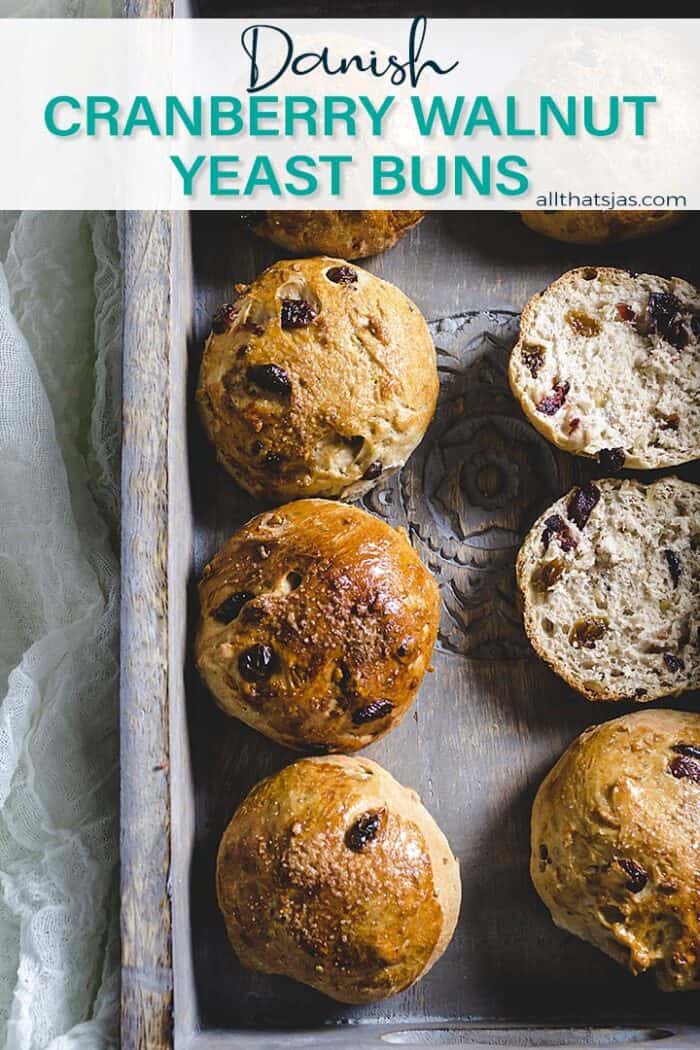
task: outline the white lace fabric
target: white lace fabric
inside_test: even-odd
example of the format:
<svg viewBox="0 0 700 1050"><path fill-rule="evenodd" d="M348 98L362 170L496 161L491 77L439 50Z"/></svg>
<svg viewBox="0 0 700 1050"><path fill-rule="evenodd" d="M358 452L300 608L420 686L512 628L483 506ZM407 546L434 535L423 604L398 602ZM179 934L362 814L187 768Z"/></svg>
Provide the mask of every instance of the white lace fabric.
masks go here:
<svg viewBox="0 0 700 1050"><path fill-rule="evenodd" d="M121 343L121 278L116 217L102 213L0 213L0 1049L13 1050L101 1050L118 1044L118 534Z"/></svg>

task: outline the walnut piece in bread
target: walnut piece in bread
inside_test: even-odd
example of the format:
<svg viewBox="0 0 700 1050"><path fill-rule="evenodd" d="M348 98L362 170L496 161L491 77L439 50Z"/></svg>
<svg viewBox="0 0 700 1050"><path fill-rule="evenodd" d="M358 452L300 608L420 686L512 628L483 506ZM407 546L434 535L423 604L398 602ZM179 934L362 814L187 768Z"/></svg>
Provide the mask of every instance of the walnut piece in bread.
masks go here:
<svg viewBox="0 0 700 1050"><path fill-rule="evenodd" d="M392 247L423 219L425 211L365 211L313 211L265 211L244 213L246 224L258 235L295 254L325 255L347 259L357 259L375 255Z"/></svg>
<svg viewBox="0 0 700 1050"><path fill-rule="evenodd" d="M215 318L202 363L197 399L205 426L221 463L247 491L274 504L308 496L357 498L381 477L400 468L422 438L434 412L439 391L434 347L425 321L417 307L395 287L346 261L324 257L276 263L259 276L233 305L222 307Z"/></svg>
<svg viewBox="0 0 700 1050"><path fill-rule="evenodd" d="M409 710L430 660L437 632L441 604L437 585L404 534L359 508L319 499L297 501L256 517L231 537L205 570L200 583L201 618L196 643L196 665L222 709L282 744L299 750L356 751L389 732Z"/></svg>
<svg viewBox="0 0 700 1050"><path fill-rule="evenodd" d="M529 531L517 558L516 573L523 603L525 629L535 650L568 683L590 700L633 700L642 702L700 687L700 488L672 476L646 486L634 480L606 479L579 486L548 509Z"/></svg>
<svg viewBox="0 0 700 1050"><path fill-rule="evenodd" d="M538 210L520 212L522 221L531 230L553 239L576 244L599 244L637 238L668 229L682 222L685 213L677 211L587 210L554 211Z"/></svg>
<svg viewBox="0 0 700 1050"><path fill-rule="evenodd" d="M446 949L456 925L461 895L459 868L446 839L414 791L401 786L375 762L344 756L302 759L258 784L236 811L222 839L217 860L217 896L232 946L245 967L266 973L282 974L311 986L342 1003L364 1003L382 999L402 991L428 971Z"/></svg>
<svg viewBox="0 0 700 1050"><path fill-rule="evenodd" d="M542 783L533 806L531 826L531 876L537 891L558 926L596 946L635 974L652 970L662 991L700 989L700 715L668 710L649 710L630 714L587 730L570 746Z"/></svg>
<svg viewBox="0 0 700 1050"><path fill-rule="evenodd" d="M569 271L529 301L522 314L519 340L510 356L509 377L511 388L532 425L556 446L572 453L595 458L605 465L612 454L616 467L657 468L684 463L700 455L700 292L686 281L604 267L584 267Z"/></svg>

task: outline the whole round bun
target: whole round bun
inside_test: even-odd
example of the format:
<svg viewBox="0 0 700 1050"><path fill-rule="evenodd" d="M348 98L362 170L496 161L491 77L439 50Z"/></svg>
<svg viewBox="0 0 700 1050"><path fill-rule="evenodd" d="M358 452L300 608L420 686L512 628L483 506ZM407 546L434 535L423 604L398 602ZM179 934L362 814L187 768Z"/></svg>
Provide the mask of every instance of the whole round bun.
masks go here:
<svg viewBox="0 0 700 1050"><path fill-rule="evenodd" d="M592 210L576 211L538 211L521 211L522 222L532 230L556 240L578 244L594 244L631 239L662 231L674 226L683 221L684 213L676 211L596 211Z"/></svg>
<svg viewBox="0 0 700 1050"><path fill-rule="evenodd" d="M644 702L700 686L700 487L669 476L646 487L634 480L608 479L581 485L547 509L528 534L517 557L516 573L523 603L525 629L535 650L567 682L590 700L633 700Z"/></svg>
<svg viewBox="0 0 700 1050"><path fill-rule="evenodd" d="M509 376L511 388L531 423L553 444L571 453L596 458L607 467L655 468L676 465L700 456L700 291L685 281L603 267L584 267L569 271L529 301L521 317L520 337L510 357Z"/></svg>
<svg viewBox="0 0 700 1050"><path fill-rule="evenodd" d="M700 989L700 715L655 709L628 715L585 731L563 755L539 788L532 813L531 874L534 885L558 926L591 943L636 974L652 969L662 990Z"/></svg>
<svg viewBox="0 0 700 1050"><path fill-rule="evenodd" d="M361 509L340 503L315 499L298 501L254 518L231 538L204 571L200 585L201 618L196 644L197 667L223 710L279 742L292 748L355 751L389 732L403 718L412 703L431 658L439 621L440 601L437 585L404 534Z"/></svg>
<svg viewBox="0 0 700 1050"><path fill-rule="evenodd" d="M295 254L325 255L347 259L358 259L378 254L392 247L411 229L423 219L425 212L421 211L266 211L245 213L245 221L256 234Z"/></svg>
<svg viewBox="0 0 700 1050"><path fill-rule="evenodd" d="M306 496L357 498L385 474L400 468L421 439L435 410L438 388L435 350L425 321L416 306L397 288L342 259L315 258L275 263L245 289L235 304L220 308L204 353L197 397L204 423L222 464L249 493L275 503Z"/></svg>
<svg viewBox="0 0 700 1050"><path fill-rule="evenodd" d="M218 899L230 940L243 966L254 970L291 977L345 1003L363 1003L382 999L400 992L425 974L445 951L457 922L461 891L458 865L442 832L413 791L400 785L375 762L344 756L302 759L258 784L235 813L220 843L217 865Z"/></svg>

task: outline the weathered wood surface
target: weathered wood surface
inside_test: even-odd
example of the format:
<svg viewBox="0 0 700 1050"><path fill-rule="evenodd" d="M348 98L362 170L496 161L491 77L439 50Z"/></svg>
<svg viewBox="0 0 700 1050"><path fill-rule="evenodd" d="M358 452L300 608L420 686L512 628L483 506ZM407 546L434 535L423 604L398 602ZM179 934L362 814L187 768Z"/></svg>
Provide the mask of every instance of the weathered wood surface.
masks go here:
<svg viewBox="0 0 700 1050"><path fill-rule="evenodd" d="M315 1027L350 1020L418 1024L443 1018L492 1018L515 1022L675 1020L697 1016L698 997L662 997L645 978L634 982L600 953L556 930L532 890L528 875L528 814L536 787L559 753L583 727L630 709L611 705L592 707L574 694L531 654L523 638L512 589L513 562L520 536L548 502L564 491L587 466L550 448L526 423L508 391L504 371L513 318L529 296L571 265L597 261L699 279L692 225L654 240L595 250L560 246L524 230L513 213L431 215L405 242L367 265L402 288L435 324L443 384L440 408L427 440L400 476L369 496L365 503L390 520L404 523L441 582L446 611L434 673L424 683L412 717L368 752L403 782L416 788L447 834L461 862L465 899L456 935L444 959L417 986L391 1001L364 1008L343 1007L293 983L242 972L227 943L214 898L214 861L218 839L237 804L254 782L295 758L217 709L190 666L195 608L191 576L188 651L184 652L188 757L191 767L195 838L179 848L177 823L173 840L179 857L192 851L187 905L176 901L179 918L192 932L176 955L176 967L191 968L191 983L183 981L178 1006L197 1016L204 1029ZM232 297L233 282L249 280L280 253L241 230L232 216L203 212L192 216L195 292L189 359L190 405L202 346L214 308ZM194 415L190 413L189 468L194 515L194 575L241 521L259 509L216 465ZM441 324L441 318L481 311L455 323ZM171 486L184 486L186 478L171 475ZM697 707L697 699L672 703Z"/></svg>
<svg viewBox="0 0 700 1050"><path fill-rule="evenodd" d="M167 468L169 400L171 221L169 213L126 213L125 224L125 317L122 502L121 826L122 1043L123 1050L165 1050L171 1046L172 992L171 921L168 883L170 868L170 822L168 717L168 472Z"/></svg>
<svg viewBox="0 0 700 1050"><path fill-rule="evenodd" d="M343 1007L291 982L243 973L228 945L215 903L213 872L218 838L239 801L255 781L296 757L220 713L194 673L191 660L196 574L231 531L259 508L216 464L191 407L201 348L214 308L232 296L233 282L249 280L279 253L241 230L232 216L203 212L192 216L192 263L186 217L134 214L128 217L124 439L122 813L123 1047L156 1050L171 1046L171 890L174 921L175 1045L208 1048L276 1047L307 1039L299 1029L319 1029L314 1044L351 1047L378 1040L388 1029L486 1017L507 1024L675 1023L698 1019L698 996L661 996L647 979L633 981L596 951L556 930L531 889L527 873L529 808L538 782L564 746L587 724L623 713L624 706L591 706L575 696L530 653L523 639L512 592L512 564L519 537L546 502L565 489L585 466L549 448L524 421L505 386L503 370L515 314L531 294L572 264L600 262L699 279L693 225L650 241L596 250L565 248L524 231L514 214L432 215L399 246L367 266L403 287L433 323L443 379L441 406L426 441L400 476L366 498L367 507L405 525L442 585L445 613L434 673L425 681L411 718L367 752L420 794L447 834L461 862L465 898L457 934L444 959L414 988L389 1002L365 1008ZM377 1027L348 1030L344 1021L374 1021ZM672 702L698 710L697 697ZM598 1037L581 1032L582 1045Z"/></svg>
<svg viewBox="0 0 700 1050"><path fill-rule="evenodd" d="M461 1022L442 1021L416 1026L405 1024L350 1025L327 1028L320 1032L281 1030L258 1031L240 1030L234 1034L223 1031L200 1032L187 1042L188 1050L389 1050L392 1045L418 1047L422 1050L457 1050L466 1045L475 1050L494 1050L505 1047L511 1050L530 1050L547 1047L551 1050L565 1050L572 1047L594 1050L617 1050L629 1044L649 1050L696 1050L700 1043L697 1029L681 1025L670 1027L643 1026L621 1028L612 1022L601 1026L581 1024L554 1026L514 1026L508 1023L475 1021Z"/></svg>
<svg viewBox="0 0 700 1050"><path fill-rule="evenodd" d="M126 9L125 13L127 17L136 18L172 18L174 13L175 0L126 0Z"/></svg>

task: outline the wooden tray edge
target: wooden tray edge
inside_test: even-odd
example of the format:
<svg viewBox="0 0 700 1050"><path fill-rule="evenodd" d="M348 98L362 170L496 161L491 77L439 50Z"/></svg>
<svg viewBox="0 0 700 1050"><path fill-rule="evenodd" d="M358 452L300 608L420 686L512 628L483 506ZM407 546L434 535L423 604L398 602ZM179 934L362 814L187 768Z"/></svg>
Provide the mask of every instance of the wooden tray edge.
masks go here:
<svg viewBox="0 0 700 1050"><path fill-rule="evenodd" d="M122 946L121 1044L124 1050L169 1050L172 1046L173 977L172 972L172 927L170 893L170 809L168 675L168 446L172 217L168 212L126 212L124 234L125 295L124 310L124 390L123 399L121 681L120 729L121 751L121 924Z"/></svg>

